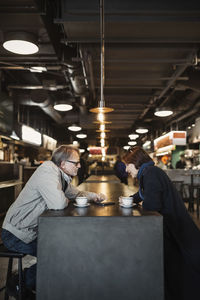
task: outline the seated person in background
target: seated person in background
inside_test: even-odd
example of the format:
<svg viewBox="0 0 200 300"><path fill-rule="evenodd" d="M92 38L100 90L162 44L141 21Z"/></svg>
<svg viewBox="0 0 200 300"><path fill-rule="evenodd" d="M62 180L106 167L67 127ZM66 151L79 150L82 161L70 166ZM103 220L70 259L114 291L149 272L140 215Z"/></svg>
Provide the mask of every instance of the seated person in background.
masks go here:
<svg viewBox="0 0 200 300"><path fill-rule="evenodd" d="M118 178L119 178L121 182L127 185L128 183L128 173L126 171L126 167L124 163L124 162L121 161L121 157L119 156L117 156L117 160L114 166L115 173Z"/></svg>
<svg viewBox="0 0 200 300"><path fill-rule="evenodd" d="M183 169L187 166L186 165L184 154L182 154L180 155L180 159L176 164L176 169Z"/></svg>
<svg viewBox="0 0 200 300"><path fill-rule="evenodd" d="M78 185L85 181L88 177L89 176L88 173L89 164L87 160L88 158L88 152L86 152L82 154L80 158L80 169L79 167L77 175L78 177Z"/></svg>
<svg viewBox="0 0 200 300"><path fill-rule="evenodd" d="M62 145L53 152L51 161L47 161L37 168L33 175L30 178L14 203L9 208L2 226L2 240L5 246L10 250L36 256L37 244L37 237L38 217L45 211L49 209L63 209L68 206L69 202L74 200L78 196L86 196L89 201L101 201L105 199L104 195L91 192L81 192L75 187L71 185L72 177L77 175L78 168L80 168L80 163L79 150L70 145ZM36 263L29 268L25 270L25 283L27 292L35 289L36 277Z"/></svg>
<svg viewBox="0 0 200 300"><path fill-rule="evenodd" d="M197 300L199 293L200 271L200 232L193 221L186 208L182 199L167 175L163 170L155 166L153 161L147 153L140 147L137 146L130 149L128 153L125 155L124 160L126 163L126 171L133 177L137 177L139 181L139 192L133 195L134 202L138 203L143 201L143 209L158 212L163 216L164 253L165 289L165 300Z"/></svg>

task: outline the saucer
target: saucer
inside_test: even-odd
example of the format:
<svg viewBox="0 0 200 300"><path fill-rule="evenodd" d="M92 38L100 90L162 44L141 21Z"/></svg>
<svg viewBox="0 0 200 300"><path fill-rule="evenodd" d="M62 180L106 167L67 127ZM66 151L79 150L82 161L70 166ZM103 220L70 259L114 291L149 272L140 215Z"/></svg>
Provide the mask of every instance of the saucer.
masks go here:
<svg viewBox="0 0 200 300"><path fill-rule="evenodd" d="M77 203L73 203L73 204L75 207L79 207L84 208L90 206L90 203L89 203L82 205L78 205Z"/></svg>
<svg viewBox="0 0 200 300"><path fill-rule="evenodd" d="M120 204L121 207L126 208L131 208L136 205L133 204L129 205Z"/></svg>

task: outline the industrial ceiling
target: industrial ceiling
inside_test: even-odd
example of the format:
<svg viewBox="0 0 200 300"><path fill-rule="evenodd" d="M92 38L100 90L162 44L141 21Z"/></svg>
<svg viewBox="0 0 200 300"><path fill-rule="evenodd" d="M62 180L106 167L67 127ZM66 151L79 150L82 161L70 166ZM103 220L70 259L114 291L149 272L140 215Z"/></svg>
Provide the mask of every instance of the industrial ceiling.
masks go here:
<svg viewBox="0 0 200 300"><path fill-rule="evenodd" d="M29 125L58 139L59 143L70 143L75 137L66 127L74 123L79 123L88 136L86 143L90 145L99 145L96 120L98 116L88 111L97 106L100 95L100 9L98 0L63 0L59 1L47 0L38 1L30 0L23 1L1 0L0 7L0 70L1 94L14 100L15 128L22 123ZM107 144L114 146L123 146L127 144L129 134L135 131L138 126L146 126L149 130L148 134L141 135L138 140L139 145L148 139L153 139L168 131L175 129L185 130L199 116L200 108L200 57L199 53L200 45L200 2L193 0L188 2L184 0L164 1L149 1L145 0L133 1L104 0L105 36L105 80L104 93L106 106L114 108L113 112L106 114L106 120L113 123L106 125L106 129L111 130L107 134ZM8 32L23 32L34 33L37 38L39 52L32 55L24 55L14 54L4 49L2 45ZM56 112L53 107L54 102L67 97L73 106L73 110L66 112ZM155 117L154 112L157 107L170 107L174 112L171 116L164 118ZM41 73L29 72L33 66L41 66L46 67L47 71Z"/></svg>

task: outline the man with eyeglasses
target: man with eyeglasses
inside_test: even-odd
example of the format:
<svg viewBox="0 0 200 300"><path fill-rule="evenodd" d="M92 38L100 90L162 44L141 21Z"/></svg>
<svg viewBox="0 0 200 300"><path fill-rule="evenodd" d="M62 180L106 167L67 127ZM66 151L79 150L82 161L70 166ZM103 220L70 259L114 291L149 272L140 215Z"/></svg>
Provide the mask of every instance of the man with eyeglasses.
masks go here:
<svg viewBox="0 0 200 300"><path fill-rule="evenodd" d="M68 206L69 202L74 200L78 196L86 196L89 201L103 201L106 197L102 194L98 194L91 192L82 192L71 184L72 178L77 175L78 170L80 167L80 161L79 150L69 145L62 145L56 149L53 153L51 161L47 161L37 168L33 175L30 178L14 203L9 208L2 226L2 240L5 246L10 250L36 256L37 244L37 237L38 217L45 211L49 209L63 209ZM32 296L32 291L35 290L36 274L36 263L24 271L25 278L26 292L27 293ZM16 285L8 291L11 296L17 297L17 280L17 276L13 276L13 280L16 281ZM13 287L13 282L11 281L11 286Z"/></svg>

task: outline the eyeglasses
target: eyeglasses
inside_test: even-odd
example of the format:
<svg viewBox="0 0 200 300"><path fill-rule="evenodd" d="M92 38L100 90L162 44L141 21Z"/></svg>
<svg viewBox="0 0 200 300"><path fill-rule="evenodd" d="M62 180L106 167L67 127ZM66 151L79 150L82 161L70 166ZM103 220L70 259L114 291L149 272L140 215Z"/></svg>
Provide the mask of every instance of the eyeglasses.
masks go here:
<svg viewBox="0 0 200 300"><path fill-rule="evenodd" d="M77 167L80 163L80 161L74 162L76 161L66 160L68 162L72 163Z"/></svg>

